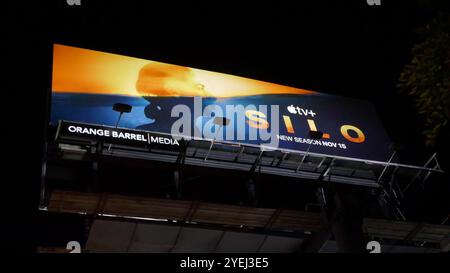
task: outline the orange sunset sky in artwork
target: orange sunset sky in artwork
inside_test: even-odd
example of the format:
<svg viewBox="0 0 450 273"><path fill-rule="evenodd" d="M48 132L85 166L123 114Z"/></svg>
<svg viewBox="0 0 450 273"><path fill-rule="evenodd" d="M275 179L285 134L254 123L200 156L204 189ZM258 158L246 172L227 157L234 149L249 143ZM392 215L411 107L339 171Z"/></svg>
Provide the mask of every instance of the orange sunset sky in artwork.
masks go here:
<svg viewBox="0 0 450 273"><path fill-rule="evenodd" d="M316 92L236 76L170 64L102 52L55 44L54 46L53 59L52 88L53 92L63 92L124 95L135 96L208 96L221 98L267 94L312 94Z"/></svg>

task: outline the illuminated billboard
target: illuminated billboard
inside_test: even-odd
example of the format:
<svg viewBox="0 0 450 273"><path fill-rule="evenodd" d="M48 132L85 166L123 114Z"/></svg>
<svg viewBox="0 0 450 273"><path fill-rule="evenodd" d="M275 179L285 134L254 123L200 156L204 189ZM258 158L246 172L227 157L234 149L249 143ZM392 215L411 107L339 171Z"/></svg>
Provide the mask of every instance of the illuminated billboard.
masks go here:
<svg viewBox="0 0 450 273"><path fill-rule="evenodd" d="M162 133L171 135L272 147L276 149L290 151L308 151L312 153L349 158L384 162L388 160L390 142L373 107L369 102L347 98L230 75L182 66L67 46L55 44L53 58L51 118L51 125L61 120L85 123L103 126L115 126L118 119L119 113L113 110L113 105L118 103L131 106L131 111L124 113L118 126L125 129ZM320 138L311 138L311 132L321 132Z"/></svg>

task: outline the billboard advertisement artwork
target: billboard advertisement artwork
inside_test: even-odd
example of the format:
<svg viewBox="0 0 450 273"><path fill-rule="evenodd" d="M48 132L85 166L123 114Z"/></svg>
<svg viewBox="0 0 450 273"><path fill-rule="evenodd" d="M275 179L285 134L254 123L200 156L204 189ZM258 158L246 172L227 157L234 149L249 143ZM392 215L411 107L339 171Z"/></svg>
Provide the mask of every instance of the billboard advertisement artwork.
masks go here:
<svg viewBox="0 0 450 273"><path fill-rule="evenodd" d="M356 159L387 162L389 155L389 139L371 103L272 83L194 68L68 46L55 44L53 55L51 110L50 124L55 125L61 120L85 123L103 126L116 126L127 129L167 134L179 137L204 139L270 147L280 150L303 152L307 150L311 153ZM131 109L122 115L117 125L119 113L112 108L117 104L131 106ZM311 132L320 132L320 137L312 137Z"/></svg>

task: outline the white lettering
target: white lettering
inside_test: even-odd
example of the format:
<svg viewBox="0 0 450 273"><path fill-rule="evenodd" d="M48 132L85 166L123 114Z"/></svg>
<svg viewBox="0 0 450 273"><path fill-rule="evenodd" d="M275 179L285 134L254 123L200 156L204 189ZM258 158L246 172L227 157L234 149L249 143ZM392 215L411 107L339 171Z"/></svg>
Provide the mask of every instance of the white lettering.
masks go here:
<svg viewBox="0 0 450 273"><path fill-rule="evenodd" d="M179 146L179 142L175 139L163 137L159 137L151 136L150 139L151 142L154 143L168 145L174 145Z"/></svg>

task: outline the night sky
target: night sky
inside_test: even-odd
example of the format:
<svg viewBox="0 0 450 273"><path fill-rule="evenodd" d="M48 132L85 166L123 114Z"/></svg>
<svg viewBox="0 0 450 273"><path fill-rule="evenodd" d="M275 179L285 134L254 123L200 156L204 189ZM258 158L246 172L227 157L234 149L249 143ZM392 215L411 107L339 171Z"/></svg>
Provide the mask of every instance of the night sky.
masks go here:
<svg viewBox="0 0 450 273"><path fill-rule="evenodd" d="M23 187L32 189L24 195L27 200L35 200L39 185L34 182L40 179L40 163L42 152L43 128L46 117L46 95L50 88L51 50L53 42L220 72L327 93L369 100L373 102L392 140L403 144L406 151L402 160L422 165L432 153L423 146L421 118L415 113L411 99L403 95L398 95L395 86L403 65L409 61L411 47L417 40L414 30L428 22L437 11L445 7L436 4L424 5L419 3L432 1L382 1L382 6L368 6L365 0L343 1L277 1L271 4L244 5L240 2L224 1L220 4L200 1L165 2L157 5L152 1L91 1L81 0L82 5L69 7L64 1L34 1L15 3L4 11L1 17L4 52L8 63L6 71L7 84L2 87L2 93L8 96L2 101L13 109L2 107L5 112L2 119L8 121L8 138L17 145L7 145L12 153L8 160L13 164L27 165L27 172L15 172Z"/></svg>

